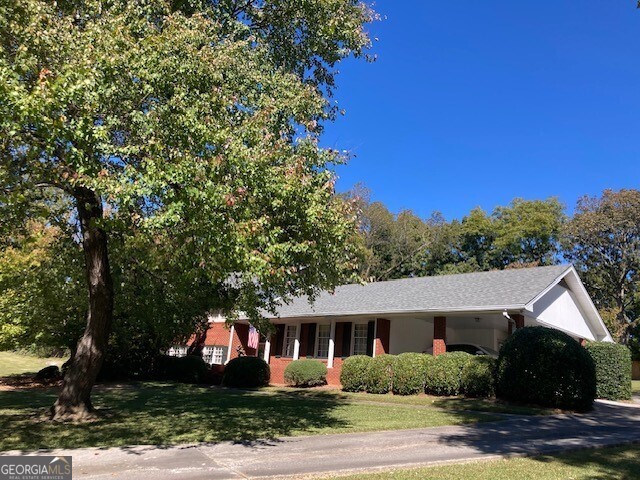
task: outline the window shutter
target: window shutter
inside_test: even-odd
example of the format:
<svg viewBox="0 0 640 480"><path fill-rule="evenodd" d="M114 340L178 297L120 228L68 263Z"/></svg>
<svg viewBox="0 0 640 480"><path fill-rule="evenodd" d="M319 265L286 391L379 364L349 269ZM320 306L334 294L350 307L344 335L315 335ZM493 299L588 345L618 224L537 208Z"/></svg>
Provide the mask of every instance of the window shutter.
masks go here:
<svg viewBox="0 0 640 480"><path fill-rule="evenodd" d="M342 349L341 356L346 357L350 356L351 350L352 322L343 322L343 334Z"/></svg>
<svg viewBox="0 0 640 480"><path fill-rule="evenodd" d="M373 344L375 332L375 321L369 321L368 323L367 336L367 355L369 356L373 356Z"/></svg>
<svg viewBox="0 0 640 480"><path fill-rule="evenodd" d="M274 356L280 356L282 355L284 335L285 324L278 324L274 327L276 327L276 332L275 336L276 336L275 345Z"/></svg>
<svg viewBox="0 0 640 480"><path fill-rule="evenodd" d="M317 323L309 324L308 328L306 356L313 357L315 353L315 342L317 327Z"/></svg>
<svg viewBox="0 0 640 480"><path fill-rule="evenodd" d="M300 344L299 349L299 357L302 358L306 353L308 349L308 334L309 328L311 324L303 323L297 328L300 328L299 337Z"/></svg>

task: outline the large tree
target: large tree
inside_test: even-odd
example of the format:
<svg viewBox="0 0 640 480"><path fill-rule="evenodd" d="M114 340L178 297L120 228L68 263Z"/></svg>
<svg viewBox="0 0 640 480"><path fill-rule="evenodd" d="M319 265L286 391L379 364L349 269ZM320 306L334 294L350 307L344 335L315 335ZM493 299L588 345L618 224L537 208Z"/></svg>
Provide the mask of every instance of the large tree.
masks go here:
<svg viewBox="0 0 640 480"><path fill-rule="evenodd" d="M92 412L90 393L103 361L114 310L114 287L109 255L109 237L134 235L160 247L164 237L171 236L166 262L178 264L181 271L195 270L193 288L212 288L216 298L233 298L233 304L259 321L260 311L294 295L333 287L354 267L355 249L352 241L355 219L350 205L335 197L331 164L345 160L335 151L317 146L322 124L336 115L327 98L333 92L335 64L350 55L362 56L370 41L362 26L375 17L368 7L356 0L177 0L60 0L6 0L0 6L0 205L3 217L19 221L30 205L54 188L73 201L73 215L80 226L88 290L86 327L52 413L55 418L82 417Z"/></svg>
<svg viewBox="0 0 640 480"><path fill-rule="evenodd" d="M581 272L581 276L596 304L603 314L613 334L618 340L626 343L633 328L638 325L638 316L640 308L640 191L630 189L617 191L605 190L600 197L584 196L578 202L574 216L567 225L564 239L565 255Z"/></svg>

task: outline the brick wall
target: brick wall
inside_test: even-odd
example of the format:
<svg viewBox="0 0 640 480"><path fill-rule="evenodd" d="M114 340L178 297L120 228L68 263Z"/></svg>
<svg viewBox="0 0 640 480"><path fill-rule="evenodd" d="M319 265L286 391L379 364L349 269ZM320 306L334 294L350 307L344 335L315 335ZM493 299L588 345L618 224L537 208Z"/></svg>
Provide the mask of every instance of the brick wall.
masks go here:
<svg viewBox="0 0 640 480"><path fill-rule="evenodd" d="M380 355L385 354L389 352L390 326L390 321L386 319L380 319L382 318L376 320L376 327L375 344L374 349L375 355Z"/></svg>
<svg viewBox="0 0 640 480"><path fill-rule="evenodd" d="M434 326L433 349L433 355L436 356L446 352L446 317L434 317Z"/></svg>

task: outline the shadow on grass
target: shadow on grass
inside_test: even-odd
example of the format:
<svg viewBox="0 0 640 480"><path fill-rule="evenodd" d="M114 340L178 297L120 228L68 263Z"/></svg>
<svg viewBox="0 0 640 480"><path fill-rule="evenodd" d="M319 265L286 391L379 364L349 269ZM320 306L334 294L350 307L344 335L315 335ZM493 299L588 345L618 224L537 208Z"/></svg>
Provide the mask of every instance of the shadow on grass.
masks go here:
<svg viewBox="0 0 640 480"><path fill-rule="evenodd" d="M547 415L555 413L563 413L560 411L526 404L508 403L495 399L456 397L442 397L434 400L432 404L435 407L442 408L448 410L469 410L499 413L504 413L514 415Z"/></svg>
<svg viewBox="0 0 640 480"><path fill-rule="evenodd" d="M600 480L625 480L638 479L640 472L640 446L636 445L629 445L621 447L585 450L567 453L555 456L543 456L534 458L537 461L546 464L561 464L581 469L589 470L589 478L596 478Z"/></svg>
<svg viewBox="0 0 640 480"><path fill-rule="evenodd" d="M47 408L54 402L57 391L51 390L20 390L0 392L0 431L7 433L0 440L0 450L26 450L99 446L152 445L164 445L182 443L232 441L250 445L275 439L279 437L325 429L346 427L346 423L332 413L344 401L338 394L319 391L277 393L231 390L174 384L147 383L142 386L104 386L97 388L92 398L101 415L98 420L87 424L55 423L41 420Z"/></svg>

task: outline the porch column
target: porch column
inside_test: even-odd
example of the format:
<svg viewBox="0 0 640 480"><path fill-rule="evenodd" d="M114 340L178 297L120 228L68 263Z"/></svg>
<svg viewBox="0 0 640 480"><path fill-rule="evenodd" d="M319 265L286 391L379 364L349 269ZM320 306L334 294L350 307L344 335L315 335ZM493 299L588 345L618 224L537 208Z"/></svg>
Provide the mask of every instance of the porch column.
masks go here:
<svg viewBox="0 0 640 480"><path fill-rule="evenodd" d="M225 364L229 362L231 358L233 345L233 339L235 331L235 326L232 324L230 331L228 347L227 358Z"/></svg>
<svg viewBox="0 0 640 480"><path fill-rule="evenodd" d="M271 345L270 340L271 336L269 335L265 340L264 354L263 358L265 362L269 363L270 351Z"/></svg>
<svg viewBox="0 0 640 480"><path fill-rule="evenodd" d="M436 356L446 352L446 317L442 316L435 316L434 319L433 349L433 355Z"/></svg>
<svg viewBox="0 0 640 480"><path fill-rule="evenodd" d="M388 319L376 318L375 329L374 352L374 358L376 355L380 355L389 353L390 327L390 322Z"/></svg>
<svg viewBox="0 0 640 480"><path fill-rule="evenodd" d="M513 321L509 321L508 328L508 332L510 336L513 332L514 328L514 324L515 324L515 328L516 330L524 327L524 316L521 314L511 314L510 316L512 320Z"/></svg>
<svg viewBox="0 0 640 480"><path fill-rule="evenodd" d="M327 368L333 368L334 359L335 345L335 336L336 324L335 320L332 320L330 326L330 333L328 351Z"/></svg>
<svg viewBox="0 0 640 480"><path fill-rule="evenodd" d="M296 328L296 336L295 338L294 345L293 360L297 360L299 357L300 345L301 323L302 322L298 322Z"/></svg>

